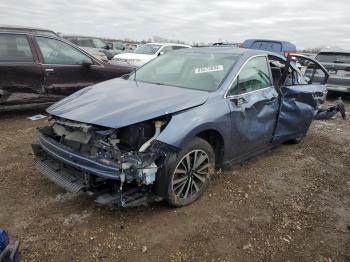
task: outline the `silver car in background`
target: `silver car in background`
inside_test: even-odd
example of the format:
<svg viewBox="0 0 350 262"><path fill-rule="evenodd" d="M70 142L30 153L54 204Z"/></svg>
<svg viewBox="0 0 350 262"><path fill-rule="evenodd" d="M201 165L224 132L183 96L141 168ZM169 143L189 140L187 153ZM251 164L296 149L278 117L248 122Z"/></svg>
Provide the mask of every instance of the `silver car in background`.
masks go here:
<svg viewBox="0 0 350 262"><path fill-rule="evenodd" d="M326 50L318 53L315 59L321 63L327 70L330 76L327 85L327 90L331 92L342 93L350 95L350 51L340 50Z"/></svg>

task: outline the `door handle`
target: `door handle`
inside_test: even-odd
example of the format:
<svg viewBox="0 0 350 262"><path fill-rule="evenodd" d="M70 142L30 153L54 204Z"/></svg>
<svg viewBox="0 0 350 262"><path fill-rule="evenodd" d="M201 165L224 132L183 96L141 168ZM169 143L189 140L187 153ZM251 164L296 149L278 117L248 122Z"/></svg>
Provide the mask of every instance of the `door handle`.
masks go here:
<svg viewBox="0 0 350 262"><path fill-rule="evenodd" d="M46 68L45 71L46 72L54 72L54 69L50 68Z"/></svg>
<svg viewBox="0 0 350 262"><path fill-rule="evenodd" d="M235 105L239 107L240 106L241 106L246 103L247 103L247 100L245 98L241 97L237 98L234 98L230 100L235 104Z"/></svg>

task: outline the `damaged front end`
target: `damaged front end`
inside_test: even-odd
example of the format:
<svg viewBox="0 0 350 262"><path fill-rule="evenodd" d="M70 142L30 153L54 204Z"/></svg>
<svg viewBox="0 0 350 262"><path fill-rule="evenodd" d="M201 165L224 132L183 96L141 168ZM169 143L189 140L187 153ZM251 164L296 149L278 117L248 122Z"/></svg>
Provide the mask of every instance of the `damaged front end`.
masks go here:
<svg viewBox="0 0 350 262"><path fill-rule="evenodd" d="M143 205L153 201L161 200L161 197L154 194L153 189L157 174L162 166L168 152L174 151L177 149L156 140L157 137L170 120L170 116L166 116L116 129L103 127L57 118L52 118L49 125L38 129L37 134L37 144L32 145L37 169L50 180L69 191L76 193L82 191L86 192L97 197L97 202L104 204L114 203L123 206L132 206Z"/></svg>

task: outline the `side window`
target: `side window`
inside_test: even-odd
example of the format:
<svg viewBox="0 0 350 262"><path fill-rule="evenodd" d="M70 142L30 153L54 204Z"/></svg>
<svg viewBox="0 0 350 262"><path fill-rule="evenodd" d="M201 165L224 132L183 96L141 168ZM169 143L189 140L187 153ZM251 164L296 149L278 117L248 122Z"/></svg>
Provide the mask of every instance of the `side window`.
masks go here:
<svg viewBox="0 0 350 262"><path fill-rule="evenodd" d="M78 45L78 41L74 38L65 38L66 40L76 45Z"/></svg>
<svg viewBox="0 0 350 262"><path fill-rule="evenodd" d="M16 35L4 34L0 34L0 62L32 62L34 61L30 46L26 36L24 35Z"/></svg>
<svg viewBox="0 0 350 262"><path fill-rule="evenodd" d="M162 48L160 52L160 53L164 53L164 54L168 52L173 50L173 47L171 46L166 46Z"/></svg>
<svg viewBox="0 0 350 262"><path fill-rule="evenodd" d="M269 71L266 58L264 57L256 57L249 60L245 65L237 77L233 85L229 91L228 95L237 95L245 93L250 92L264 88L269 87L272 85L270 80Z"/></svg>
<svg viewBox="0 0 350 262"><path fill-rule="evenodd" d="M92 62L91 58L90 58L83 53L69 45L59 40L42 37L36 37L39 46L44 59L44 64L53 64L76 65L82 65L83 61L88 60Z"/></svg>
<svg viewBox="0 0 350 262"><path fill-rule="evenodd" d="M103 41L100 39L95 38L97 39L92 39L93 45L95 48L100 48L105 49L107 48L107 44Z"/></svg>
<svg viewBox="0 0 350 262"><path fill-rule="evenodd" d="M182 48L187 48L189 47L181 46L173 46L173 48L172 46L173 50L184 49Z"/></svg>
<svg viewBox="0 0 350 262"><path fill-rule="evenodd" d="M77 38L77 45L83 47L94 47L91 39L85 38Z"/></svg>

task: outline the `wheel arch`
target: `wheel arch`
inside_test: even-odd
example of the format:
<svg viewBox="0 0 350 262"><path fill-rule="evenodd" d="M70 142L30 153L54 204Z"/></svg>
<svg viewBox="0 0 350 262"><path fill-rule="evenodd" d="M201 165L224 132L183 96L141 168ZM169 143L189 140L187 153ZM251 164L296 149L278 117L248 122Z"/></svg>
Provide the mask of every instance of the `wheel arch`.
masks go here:
<svg viewBox="0 0 350 262"><path fill-rule="evenodd" d="M224 153L225 143L223 137L220 132L214 129L207 129L200 132L194 136L199 137L208 142L212 147L214 151L215 155L215 162L216 166L220 165L223 161L224 157Z"/></svg>

